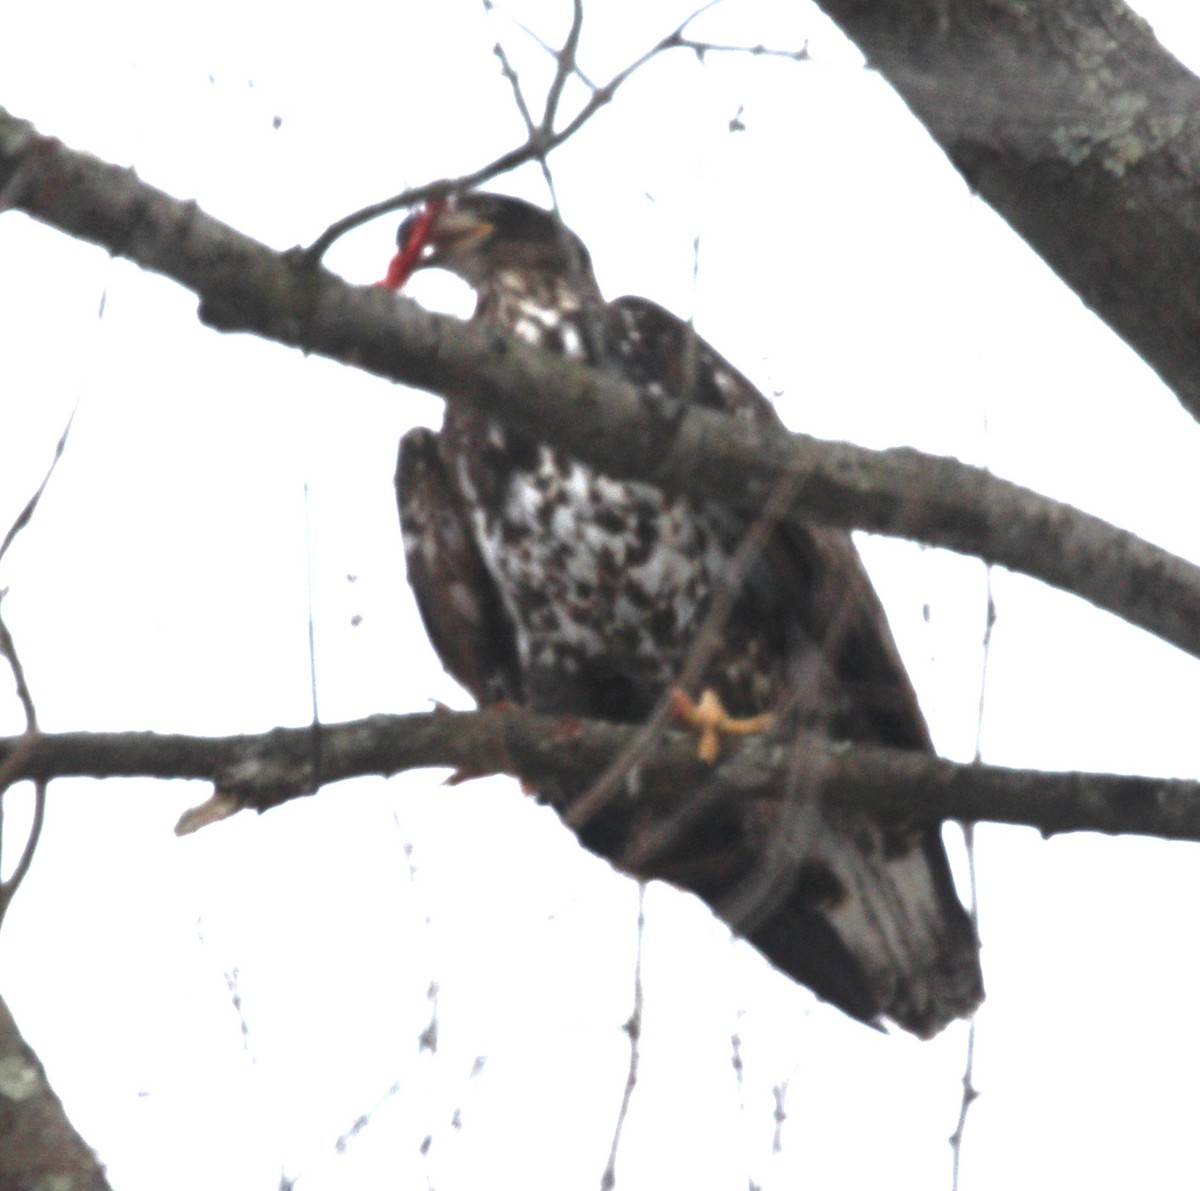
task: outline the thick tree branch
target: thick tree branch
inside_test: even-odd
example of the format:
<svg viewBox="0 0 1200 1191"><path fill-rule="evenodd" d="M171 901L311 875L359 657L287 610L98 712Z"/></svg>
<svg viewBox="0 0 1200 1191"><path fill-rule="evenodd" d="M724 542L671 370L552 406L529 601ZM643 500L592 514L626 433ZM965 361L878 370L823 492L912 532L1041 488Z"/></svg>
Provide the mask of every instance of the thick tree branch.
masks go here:
<svg viewBox="0 0 1200 1191"><path fill-rule="evenodd" d="M482 712L438 711L320 726L320 773L313 774L313 728L278 729L259 735L216 738L146 733L69 733L0 739L0 765L12 759L14 780L74 777L149 777L210 781L234 808L265 810L334 782L425 767L450 767L461 777L510 773L540 790L587 789L638 733L638 727L496 709ZM822 773L821 797L824 801L920 819L982 820L1031 826L1046 834L1082 830L1200 841L1200 782L1087 773L1044 773L953 762L921 753L833 743L816 737L799 742ZM711 805L780 798L787 789L798 743L753 738L715 769L697 759L693 736L668 730L658 750L639 765L636 776L638 804L667 816L692 801L701 783Z"/></svg>
<svg viewBox="0 0 1200 1191"><path fill-rule="evenodd" d="M638 478L695 498L717 498L754 516L785 473L799 477L789 519L889 533L971 553L1061 586L1200 657L1200 569L1098 519L958 462L905 449L877 452L756 426L650 394L560 358L539 353L498 331L436 315L377 289L352 286L323 269L308 267L302 253L279 254L117 167L65 147L0 109L0 206L6 204L178 281L201 297L201 319L220 329L249 331L486 409L500 419L561 445L614 477Z"/></svg>
<svg viewBox="0 0 1200 1191"><path fill-rule="evenodd" d="M1194 415L1200 416L1200 185L1200 81L1159 45L1147 23L1118 0L817 0L909 105L966 180L1158 374Z"/></svg>
<svg viewBox="0 0 1200 1191"><path fill-rule="evenodd" d="M104 1168L68 1120L61 1103L48 1082L40 1061L24 1040L4 1001L0 1001L0 1140L0 1190L15 1191L37 1188L61 1188L73 1191L110 1191Z"/></svg>

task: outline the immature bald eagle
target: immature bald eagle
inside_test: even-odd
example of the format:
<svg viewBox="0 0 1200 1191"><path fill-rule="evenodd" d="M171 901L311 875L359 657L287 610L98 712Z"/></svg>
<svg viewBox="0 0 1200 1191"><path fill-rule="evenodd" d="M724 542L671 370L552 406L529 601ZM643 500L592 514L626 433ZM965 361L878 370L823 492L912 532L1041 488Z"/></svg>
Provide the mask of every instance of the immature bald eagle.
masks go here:
<svg viewBox="0 0 1200 1191"><path fill-rule="evenodd" d="M677 679L700 621L747 529L747 519L724 506L668 496L645 484L613 480L550 446L452 403L440 433L414 429L401 441L397 489L409 575L426 627L445 666L483 706L502 698L539 711L638 723L648 716ZM734 922L774 965L856 1018L874 1023L886 1018L923 1037L975 1009L983 995L976 934L954 891L938 823L915 823L822 806L815 795L802 860L750 919ZM603 301L584 245L550 213L513 198L476 193L433 204L405 220L387 284L399 289L413 268L443 268L465 279L478 293L474 319L505 329L529 344L604 368L641 387L753 421L775 420L773 409L751 384L676 317L643 298ZM831 738L930 751L931 739L881 609L848 535L823 529L775 528L735 600L703 683L735 717L777 711L774 733L819 732ZM649 872L690 888L722 915L754 876L780 820L779 799L768 804L716 810L691 826ZM634 798L625 797L580 832L584 844L615 860L652 821ZM584 791L566 791L554 798L561 808Z"/></svg>

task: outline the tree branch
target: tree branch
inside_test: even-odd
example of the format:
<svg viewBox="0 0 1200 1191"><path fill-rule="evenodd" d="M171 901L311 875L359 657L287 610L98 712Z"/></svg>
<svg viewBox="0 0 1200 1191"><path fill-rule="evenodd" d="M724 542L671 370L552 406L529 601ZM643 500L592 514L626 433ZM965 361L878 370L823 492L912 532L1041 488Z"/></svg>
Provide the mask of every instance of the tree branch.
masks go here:
<svg viewBox="0 0 1200 1191"><path fill-rule="evenodd" d="M986 199L1084 301L1152 367L1196 417L1200 414L1200 216L1194 198L1200 183L1200 81L1159 45L1147 23L1118 0L817 0L820 6L856 44L918 117L974 191Z"/></svg>
<svg viewBox="0 0 1200 1191"><path fill-rule="evenodd" d="M835 743L817 737L781 743L753 738L715 769L697 758L693 736L667 730L657 753L641 762L636 774L638 806L668 816L689 802L702 782L711 806L777 799L785 795L799 746L821 771L823 805L845 805L921 820L952 818L1032 826L1046 835L1070 831L1140 834L1173 839L1200 840L1200 782L1090 773L1046 773L955 762L917 752ZM504 773L519 777L564 811L554 789L586 790L638 733L638 727L534 714L513 708L478 712L437 711L320 726L322 783L326 785L355 777L392 774L421 767L450 767L462 778ZM264 810L312 793L312 727L305 726L252 735L216 738L148 733L68 733L0 738L0 764L12 763L14 779L145 777L200 780L213 783L232 809Z"/></svg>
<svg viewBox="0 0 1200 1191"><path fill-rule="evenodd" d="M753 517L785 474L797 476L796 497L785 520L869 529L971 553L1062 587L1200 657L1200 569L1094 517L959 462L906 449L873 451L747 423L651 394L566 360L536 351L497 330L428 313L414 303L373 288L356 287L305 261L303 252L280 254L139 180L133 173L67 148L0 109L0 201L173 279L201 296L201 319L218 329L248 331L461 401L562 447L614 477L639 479L696 499L718 499Z"/></svg>
<svg viewBox="0 0 1200 1191"><path fill-rule="evenodd" d="M62 1187L77 1191L111 1191L102 1165L68 1120L61 1103L48 1082L40 1061L24 1040L6 1004L0 1000L0 1119L4 1140L0 1148L0 1189Z"/></svg>

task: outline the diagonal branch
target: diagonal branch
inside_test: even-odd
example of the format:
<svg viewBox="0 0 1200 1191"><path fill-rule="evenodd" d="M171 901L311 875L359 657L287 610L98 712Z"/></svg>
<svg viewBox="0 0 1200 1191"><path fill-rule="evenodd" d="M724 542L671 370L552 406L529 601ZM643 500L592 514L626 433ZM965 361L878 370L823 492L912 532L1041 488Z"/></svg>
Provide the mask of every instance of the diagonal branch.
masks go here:
<svg viewBox="0 0 1200 1191"><path fill-rule="evenodd" d="M543 133L552 134L563 90L568 79L575 69L584 15L583 0L573 0L572 23L562 47L556 54L557 64L554 77L548 89L541 126Z"/></svg>
<svg viewBox="0 0 1200 1191"><path fill-rule="evenodd" d="M1146 21L1117 0L820 0L818 4L860 48L870 64L890 83L966 180L1100 317L1152 367L1194 416L1200 417L1200 253L1200 219L1195 199L1200 180L1200 80L1160 45Z"/></svg>
<svg viewBox="0 0 1200 1191"><path fill-rule="evenodd" d="M43 1065L23 1037L7 1005L0 1000L0 1102L3 1106L3 1144L0 1148L0 1187L6 1191L27 1188L69 1188L73 1191L112 1191L102 1164L69 1121L60 1100L49 1083Z"/></svg>
<svg viewBox="0 0 1200 1191"><path fill-rule="evenodd" d="M557 444L615 478L636 478L696 499L717 499L753 518L785 473L798 476L797 495L784 521L862 528L975 554L1072 592L1200 657L1200 569L1096 518L964 464L903 449L877 452L749 424L652 394L569 361L538 352L498 331L426 312L413 303L370 288L356 287L306 262L302 253L280 254L116 167L67 148L0 109L0 188L11 206L176 280L201 296L201 319L218 329L248 331L461 401Z"/></svg>

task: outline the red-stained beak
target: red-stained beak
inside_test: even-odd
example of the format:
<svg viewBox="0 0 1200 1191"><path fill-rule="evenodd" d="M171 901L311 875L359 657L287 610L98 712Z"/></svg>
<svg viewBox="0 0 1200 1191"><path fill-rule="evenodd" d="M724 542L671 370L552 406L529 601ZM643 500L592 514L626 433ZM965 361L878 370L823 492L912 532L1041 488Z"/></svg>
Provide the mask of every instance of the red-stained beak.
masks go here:
<svg viewBox="0 0 1200 1191"><path fill-rule="evenodd" d="M431 199L414 219L411 228L390 263L385 278L375 284L399 292L418 266L423 251L430 240L430 234L437 216L446 207L446 199Z"/></svg>
<svg viewBox="0 0 1200 1191"><path fill-rule="evenodd" d="M401 249L394 255L389 264L385 278L375 283L376 287L384 287L398 292L402 289L411 274L414 258L407 250Z"/></svg>

